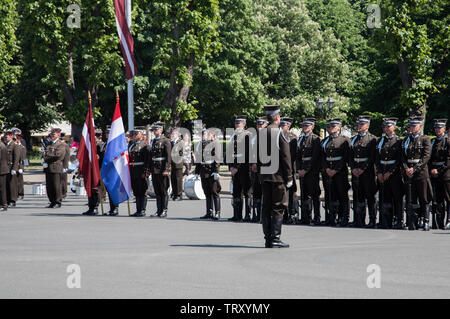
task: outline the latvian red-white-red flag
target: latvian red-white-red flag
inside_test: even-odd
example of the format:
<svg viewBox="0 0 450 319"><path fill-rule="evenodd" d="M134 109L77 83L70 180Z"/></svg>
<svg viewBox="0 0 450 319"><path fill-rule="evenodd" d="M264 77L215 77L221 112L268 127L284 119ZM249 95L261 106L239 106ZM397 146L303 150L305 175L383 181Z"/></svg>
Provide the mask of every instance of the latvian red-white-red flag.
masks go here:
<svg viewBox="0 0 450 319"><path fill-rule="evenodd" d="M132 79L135 75L137 73L137 69L134 56L134 44L130 29L127 23L126 8L126 1L132 1L130 0L114 0L115 15L117 28L120 40L120 43L126 69L126 76L127 80Z"/></svg>
<svg viewBox="0 0 450 319"><path fill-rule="evenodd" d="M99 161L98 161L96 144L95 135L95 128L92 109L92 105L89 105L89 108L83 128L81 140L80 145L78 152L77 158L79 162L79 168L84 180L84 185L88 196L91 196L94 188L96 188L99 184L100 180Z"/></svg>

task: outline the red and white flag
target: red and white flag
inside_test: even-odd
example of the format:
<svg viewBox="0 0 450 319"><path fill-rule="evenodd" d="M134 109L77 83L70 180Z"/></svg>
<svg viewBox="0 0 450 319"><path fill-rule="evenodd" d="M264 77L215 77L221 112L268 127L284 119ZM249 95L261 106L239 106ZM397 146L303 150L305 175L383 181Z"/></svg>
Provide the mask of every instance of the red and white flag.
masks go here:
<svg viewBox="0 0 450 319"><path fill-rule="evenodd" d="M99 163L97 155L96 141L95 138L95 128L92 109L91 102L89 108L83 128L82 135L77 157L79 164L80 173L82 174L87 195L90 197L92 194L93 189L98 187L100 180L100 176Z"/></svg>
<svg viewBox="0 0 450 319"><path fill-rule="evenodd" d="M125 63L126 71L126 76L127 80L131 79L136 75L137 71L134 55L134 44L130 28L127 22L126 9L126 0L114 0L115 15L117 28L120 40L121 49Z"/></svg>

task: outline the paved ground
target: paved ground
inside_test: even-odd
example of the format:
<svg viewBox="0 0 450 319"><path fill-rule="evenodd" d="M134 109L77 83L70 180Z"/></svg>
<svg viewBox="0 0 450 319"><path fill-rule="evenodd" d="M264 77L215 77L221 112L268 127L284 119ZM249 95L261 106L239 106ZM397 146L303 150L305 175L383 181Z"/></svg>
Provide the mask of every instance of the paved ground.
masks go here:
<svg viewBox="0 0 450 319"><path fill-rule="evenodd" d="M47 199L41 196L28 195L16 208L0 214L0 298L231 298L450 298L450 231L403 231L348 229L300 226L284 226L282 238L292 246L288 249L264 249L261 226L257 224L234 223L223 220L217 222L198 220L204 209L204 201L169 202L169 218L165 220L128 217L126 205L121 205L119 217L98 216L90 217L80 215L86 208L86 199L71 195L60 209L46 209ZM81 289L68 289L67 278L75 275L67 272L67 267L72 264L79 264L81 272ZM378 264L381 275L381 288L368 289L367 278L375 273L366 272L370 264ZM231 217L230 196L223 199L223 218ZM149 201L148 213L155 209L155 201ZM26 186L26 193L30 193L31 186Z"/></svg>

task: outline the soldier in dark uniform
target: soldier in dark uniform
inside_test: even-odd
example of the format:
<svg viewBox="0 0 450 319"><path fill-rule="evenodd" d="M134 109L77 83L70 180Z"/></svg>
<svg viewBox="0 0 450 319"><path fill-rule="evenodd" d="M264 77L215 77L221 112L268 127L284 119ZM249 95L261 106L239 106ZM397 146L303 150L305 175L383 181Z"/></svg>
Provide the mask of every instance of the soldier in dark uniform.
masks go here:
<svg viewBox="0 0 450 319"><path fill-rule="evenodd" d="M22 143L23 140L21 134L16 134L16 143L18 146L20 150L19 168L17 173L18 185L18 198L23 200L24 196L24 178L23 176L24 170L26 154L27 154L26 148Z"/></svg>
<svg viewBox="0 0 450 319"><path fill-rule="evenodd" d="M432 193L431 184L429 176L428 165L431 153L431 144L429 136L421 135L424 117L417 116L415 117L410 117L408 125L408 134L402 143L402 170L406 185L407 215L408 230L414 230L418 228L422 228L427 232L430 228L429 223L430 207L430 203L432 199ZM416 213L417 203L417 199L419 202L419 214Z"/></svg>
<svg viewBox="0 0 450 319"><path fill-rule="evenodd" d="M172 192L171 196L172 200L177 201L182 200L183 184L183 169L184 167L183 162L184 144L182 140L179 135L179 129L175 127L170 133L170 140L172 151L172 157L170 178L171 180Z"/></svg>
<svg viewBox="0 0 450 319"><path fill-rule="evenodd" d="M47 195L49 199L50 203L46 208L57 208L61 207L62 196L61 191L61 175L63 171L63 162L65 154L65 148L63 144L59 139L59 134L61 130L57 128L53 128L51 132L49 137L49 144L46 146L43 165L46 176L46 185Z"/></svg>
<svg viewBox="0 0 450 319"><path fill-rule="evenodd" d="M250 136L249 132L245 129L247 117L246 115L241 115L236 117L235 122L235 130L228 143L227 150L232 150L233 158L232 162L228 164L228 166L232 176L233 190L232 194L233 200L232 204L233 208L233 217L228 220L232 221L241 221L243 206L242 198L244 195L245 213L244 221L250 221L251 205L251 186L250 165L249 167L250 157L249 150Z"/></svg>
<svg viewBox="0 0 450 319"><path fill-rule="evenodd" d="M98 207L100 203L100 200L103 201L104 195L104 190L105 188L102 183L101 178L100 181L97 187L93 189L90 197L88 197L88 210L81 215L85 215L90 216L97 215L98 213ZM100 129L95 129L95 137L97 157L97 160L100 160L100 156L102 143L101 136L102 138L102 130ZM100 197L100 192L101 194L102 197ZM99 164L99 168L101 167Z"/></svg>
<svg viewBox="0 0 450 319"><path fill-rule="evenodd" d="M404 188L400 170L401 160L401 139L395 134L397 118L383 118L383 130L385 134L377 142L377 148L375 162L377 176L379 187L380 217L380 224L381 228L390 228L399 229L403 229L403 202Z"/></svg>
<svg viewBox="0 0 450 319"><path fill-rule="evenodd" d="M104 141L100 148L99 157L99 165L101 169L103 162L105 155L107 145L110 132L110 128L109 125L106 129L105 133L106 141ZM109 202L109 206L110 208L108 214L110 216L117 216L119 213L119 205L114 204L114 203L107 188L105 186L105 190L108 194ZM103 186L104 184L102 180Z"/></svg>
<svg viewBox="0 0 450 319"><path fill-rule="evenodd" d="M67 195L67 174L70 158L70 148L69 146L64 139L65 135L66 134L62 132L60 136L60 139L63 144L65 148L65 154L63 162L63 172L61 175L62 198L65 199Z"/></svg>
<svg viewBox="0 0 450 319"><path fill-rule="evenodd" d="M302 124L303 135L299 137L297 145L296 164L296 168L300 178L302 187L301 192L302 196L301 197L301 224L309 225L311 223L312 209L314 206L314 217L313 222L315 226L320 225L321 216L320 213L320 195L319 176L321 157L321 145L319 136L315 135L313 131L316 119L312 118L305 118Z"/></svg>
<svg viewBox="0 0 450 319"><path fill-rule="evenodd" d="M171 145L170 140L163 135L163 131L164 123L160 122L156 122L152 127L152 131L155 137L150 144L150 166L152 177L152 182L156 196L157 206L157 211L150 217L159 217L163 218L167 217L168 203L169 196L168 195L168 189L170 185L169 177L171 166Z"/></svg>
<svg viewBox="0 0 450 319"><path fill-rule="evenodd" d="M445 130L447 119L435 119L434 128L436 137L431 140L431 157L429 163L429 167L433 189L433 211L432 211L435 223L432 223L433 229L446 229L446 224L450 226L450 138L445 136ZM447 222L445 222L445 211L447 211Z"/></svg>
<svg viewBox="0 0 450 319"><path fill-rule="evenodd" d="M252 208L252 222L256 222L260 223L261 219L262 203L262 185L259 171L253 171L251 172L252 188L253 193L252 196L253 203ZM256 127L258 131L267 126L268 122L266 117L259 117L256 121ZM258 141L257 140L257 135L252 137L251 142L252 146L257 148Z"/></svg>
<svg viewBox="0 0 450 319"><path fill-rule="evenodd" d="M1 199L0 206L0 211L7 211L8 204L7 197L7 178L10 171L8 164L8 153L7 149L5 145L1 140L0 143L0 201Z"/></svg>
<svg viewBox="0 0 450 319"><path fill-rule="evenodd" d="M290 247L280 239L283 220L283 215L288 205L288 198L287 189L293 186L292 172L289 143L285 138L279 127L280 123L280 107L277 105L269 105L264 107L270 124L258 132L258 138L259 148L262 148L262 152L267 154L269 161L266 161L258 151L258 161L257 165L252 165L252 170L255 172L259 169L262 182L263 196L262 225L265 238L265 248L272 248L274 247L281 248Z"/></svg>
<svg viewBox="0 0 450 319"><path fill-rule="evenodd" d="M350 159L350 166L352 175L354 227L364 227L366 215L366 201L368 206L369 216L369 221L368 228L375 228L376 224L376 200L375 195L377 191L375 176L375 159L377 138L369 132L370 121L371 117L363 115L358 118L356 124L356 130L359 133L351 138Z"/></svg>
<svg viewBox="0 0 450 319"><path fill-rule="evenodd" d="M20 158L21 158L19 146L14 142L13 137L14 139L14 133L11 131L7 131L5 137L5 141L8 154L8 164L9 172L7 178L7 202L9 207L15 207L18 196L18 186L17 175L19 167Z"/></svg>
<svg viewBox="0 0 450 319"><path fill-rule="evenodd" d="M136 212L130 216L138 217L142 217L146 215L147 198L146 194L148 187L148 177L150 173L150 149L144 140L144 132L143 128L136 128L130 132L130 136L132 139L129 146L130 173L132 190L136 200Z"/></svg>
<svg viewBox="0 0 450 319"><path fill-rule="evenodd" d="M328 188L328 195L330 202L328 203L329 211L329 226L347 227L349 218L349 200L348 191L350 187L348 179L348 165L350 154L350 139L340 133L342 122L338 117L327 121L327 129L329 136L322 142L322 168L326 176L323 186ZM337 222L336 215L340 215Z"/></svg>
<svg viewBox="0 0 450 319"><path fill-rule="evenodd" d="M297 213L295 208L294 201L297 190L297 187L295 179L295 172L296 174L295 164L297 148L297 136L290 131L291 126L294 119L287 117L283 117L280 121L280 128L281 128L285 138L289 142L289 146L291 158L291 164L292 172L293 186L289 188L288 193L288 204L287 213L283 215L284 223L294 223L293 218Z"/></svg>
<svg viewBox="0 0 450 319"><path fill-rule="evenodd" d="M215 136L214 131L204 129L202 132L202 141L197 144L201 148L201 152L196 152L197 154L201 154L201 161L196 163L195 172L196 175L200 176L203 190L206 198L206 213L201 219L211 219L216 220L220 219L220 212L221 208L220 201L220 195L221 187L219 179L220 161L220 157L221 151L219 142L215 140Z"/></svg>

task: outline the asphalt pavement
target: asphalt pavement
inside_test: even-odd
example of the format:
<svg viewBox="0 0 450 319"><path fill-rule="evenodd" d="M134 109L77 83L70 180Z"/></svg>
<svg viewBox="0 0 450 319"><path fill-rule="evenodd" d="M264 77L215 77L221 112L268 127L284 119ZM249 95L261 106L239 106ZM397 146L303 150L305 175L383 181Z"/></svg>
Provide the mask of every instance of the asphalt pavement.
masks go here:
<svg viewBox="0 0 450 319"><path fill-rule="evenodd" d="M148 218L149 214L155 211L155 201L149 200L146 218L129 217L126 203L120 206L120 215L116 217L102 216L81 216L87 208L85 197L70 194L59 209L46 209L47 197L31 195L31 186L27 184L25 199L18 202L17 207L0 214L0 298L234 298L450 298L450 231L434 230L427 232L422 231L376 230L289 225L283 226L282 240L292 245L287 249L266 249L260 224L230 222L225 219L232 216L231 197L225 194L222 200L223 213L221 221L199 220L204 213L205 200L169 201L168 219ZM135 203L130 203L132 214Z"/></svg>

